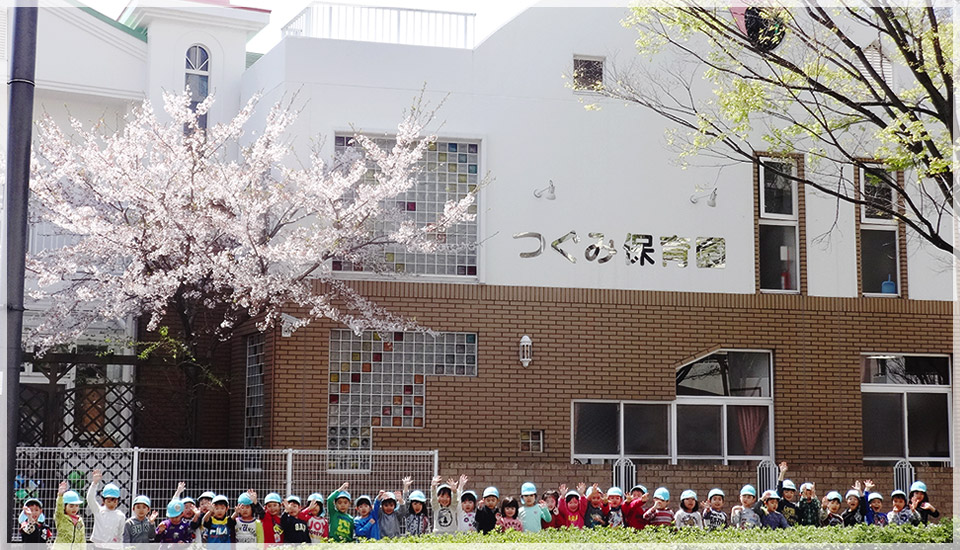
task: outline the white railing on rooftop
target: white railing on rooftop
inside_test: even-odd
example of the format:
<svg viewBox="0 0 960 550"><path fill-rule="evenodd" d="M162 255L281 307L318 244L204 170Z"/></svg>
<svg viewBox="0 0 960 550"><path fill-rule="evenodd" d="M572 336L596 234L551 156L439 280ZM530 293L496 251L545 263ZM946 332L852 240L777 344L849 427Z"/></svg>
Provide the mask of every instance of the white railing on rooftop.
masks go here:
<svg viewBox="0 0 960 550"><path fill-rule="evenodd" d="M314 2L282 28L282 37L294 36L439 47L472 49L475 44L475 14L467 13L376 7L318 2Z"/></svg>

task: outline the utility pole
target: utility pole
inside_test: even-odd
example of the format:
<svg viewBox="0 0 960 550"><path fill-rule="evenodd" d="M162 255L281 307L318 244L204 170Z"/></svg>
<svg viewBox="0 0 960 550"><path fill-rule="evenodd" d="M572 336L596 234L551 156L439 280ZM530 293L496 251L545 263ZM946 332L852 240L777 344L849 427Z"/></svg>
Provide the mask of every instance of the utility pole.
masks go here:
<svg viewBox="0 0 960 550"><path fill-rule="evenodd" d="M10 523L13 511L18 510L14 489L16 474L16 447L18 442L20 365L22 361L22 331L24 300L25 259L28 227L27 222L33 113L38 9L36 3L20 0L14 10L14 19L10 79L8 83L9 98L6 189L7 275L7 360L4 374L7 421L6 511L2 525L7 533L0 540L12 541L13 531Z"/></svg>

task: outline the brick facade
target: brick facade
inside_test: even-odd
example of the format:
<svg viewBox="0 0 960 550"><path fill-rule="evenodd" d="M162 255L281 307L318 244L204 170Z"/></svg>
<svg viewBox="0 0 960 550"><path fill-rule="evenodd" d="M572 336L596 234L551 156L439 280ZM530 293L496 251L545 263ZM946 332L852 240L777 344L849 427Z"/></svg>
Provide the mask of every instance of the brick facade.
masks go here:
<svg viewBox="0 0 960 550"><path fill-rule="evenodd" d="M720 348L765 349L773 351L775 458L790 461L798 480L816 482L820 487L847 488L856 478L872 477L887 494L892 483L892 469L862 461L860 354L866 351L900 353L951 353L951 304L947 302L754 294L748 295L387 282L357 282L354 286L380 304L438 330L477 332L479 344L478 377L429 376L426 394L426 425L422 428L375 428L375 449L440 449L442 474L473 473L472 487L492 482L508 488L531 476L548 485L585 479L609 483L609 467L571 465L570 402L575 399L674 400L676 366ZM329 331L338 325L318 321L283 339L278 328L267 335L265 442L272 448L325 448ZM705 490L717 484L730 491L757 478L754 466L641 465L637 467L640 482ZM242 359L232 363L230 444L242 443ZM950 510L952 469L918 467L917 476L927 481L940 506ZM544 453L521 453L518 434L531 429L544 430ZM517 359L519 340L524 333L533 339L533 362L524 369ZM232 353L236 358L241 341L237 337Z"/></svg>

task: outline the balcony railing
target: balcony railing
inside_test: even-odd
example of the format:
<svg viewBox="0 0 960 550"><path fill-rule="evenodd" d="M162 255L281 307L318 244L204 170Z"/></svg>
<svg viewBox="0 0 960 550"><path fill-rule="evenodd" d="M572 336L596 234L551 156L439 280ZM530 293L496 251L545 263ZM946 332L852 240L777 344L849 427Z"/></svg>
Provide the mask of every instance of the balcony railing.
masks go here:
<svg viewBox="0 0 960 550"><path fill-rule="evenodd" d="M465 13L348 5L322 2L315 2L304 9L301 13L282 28L282 37L295 36L439 47L470 49L475 46L475 14Z"/></svg>

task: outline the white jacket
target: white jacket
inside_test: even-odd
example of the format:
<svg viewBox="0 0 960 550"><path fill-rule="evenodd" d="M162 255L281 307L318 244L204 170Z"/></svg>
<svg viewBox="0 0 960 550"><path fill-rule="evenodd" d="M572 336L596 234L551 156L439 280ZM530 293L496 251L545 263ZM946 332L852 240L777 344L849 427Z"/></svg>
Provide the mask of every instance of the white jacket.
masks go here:
<svg viewBox="0 0 960 550"><path fill-rule="evenodd" d="M91 484L87 492L87 503L89 510L93 513L94 521L93 528L90 541L94 543L122 543L123 529L126 518L123 512L118 508L111 511L107 507L99 505L96 499L97 490L99 483L95 484Z"/></svg>

